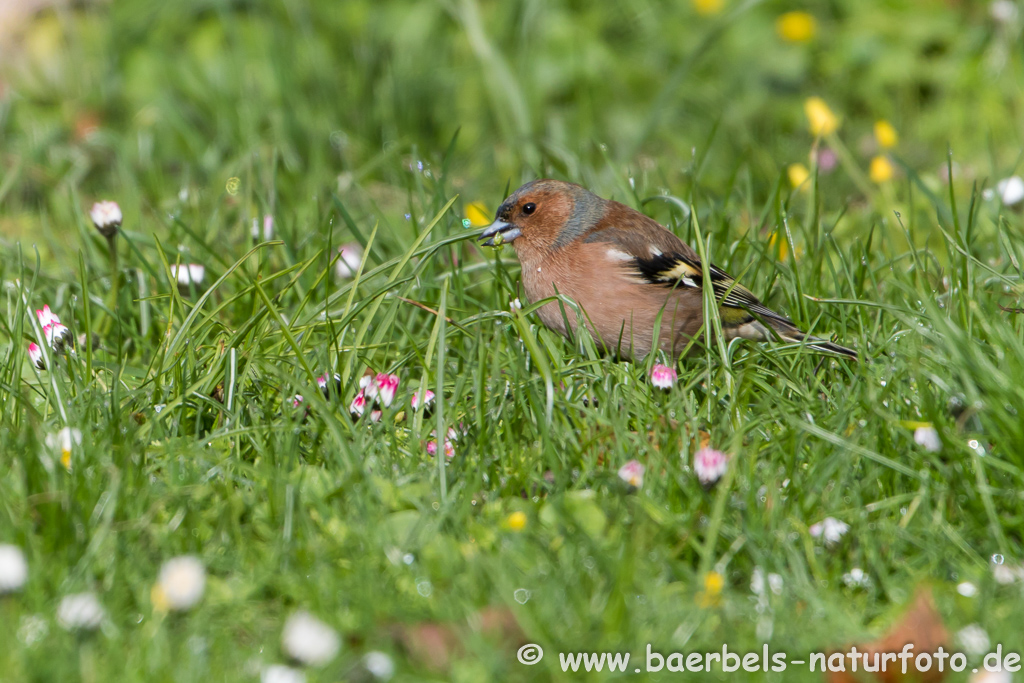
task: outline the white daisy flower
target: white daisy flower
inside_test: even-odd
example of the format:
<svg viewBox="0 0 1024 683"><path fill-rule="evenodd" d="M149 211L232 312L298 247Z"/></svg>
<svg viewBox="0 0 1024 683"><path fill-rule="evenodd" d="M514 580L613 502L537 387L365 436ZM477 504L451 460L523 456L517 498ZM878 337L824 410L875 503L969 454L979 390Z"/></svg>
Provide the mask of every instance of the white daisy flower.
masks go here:
<svg viewBox="0 0 1024 683"><path fill-rule="evenodd" d="M76 448L81 446L82 440L82 432L78 429L74 428L64 427L55 434L50 434L46 436L45 442L48 448L52 451L59 451L60 455L60 462L66 469L70 470L72 463L72 453Z"/></svg>
<svg viewBox="0 0 1024 683"><path fill-rule="evenodd" d="M632 487L638 489L642 487L645 470L644 465L634 459L623 465L618 471L618 476L624 481Z"/></svg>
<svg viewBox="0 0 1024 683"><path fill-rule="evenodd" d="M843 535L845 535L849 529L848 524L832 517L827 517L826 519L809 527L809 532L812 537L817 538L821 537L827 545L833 545L839 542Z"/></svg>
<svg viewBox="0 0 1024 683"><path fill-rule="evenodd" d="M101 201L94 204L90 211L90 216L95 227L104 237L111 237L116 234L117 229L122 225L122 213L118 204L113 201Z"/></svg>
<svg viewBox="0 0 1024 683"><path fill-rule="evenodd" d="M843 575L843 581L846 586L852 588L868 588L871 584L871 577L859 567L855 567Z"/></svg>
<svg viewBox="0 0 1024 683"><path fill-rule="evenodd" d="M61 601L57 610L57 620L60 625L67 630L93 630L97 628L105 617L105 611L96 595L90 591L66 596Z"/></svg>
<svg viewBox="0 0 1024 683"><path fill-rule="evenodd" d="M173 558L163 564L152 594L154 605L163 611L178 611L190 609L200 601L204 593L206 576L204 565L196 556L187 555Z"/></svg>
<svg viewBox="0 0 1024 683"><path fill-rule="evenodd" d="M391 657L385 653L378 651L371 651L366 654L363 659L363 666L376 680L387 681L393 677L395 670L395 665Z"/></svg>
<svg viewBox="0 0 1024 683"><path fill-rule="evenodd" d="M354 242L342 246L339 249L341 255L337 260L335 266L335 274L338 279L347 279L354 276L363 260L363 247L359 244Z"/></svg>
<svg viewBox="0 0 1024 683"><path fill-rule="evenodd" d="M187 288L192 284L199 285L205 279L205 266L198 264L171 264L170 269L171 275L176 281L180 288Z"/></svg>
<svg viewBox="0 0 1024 683"><path fill-rule="evenodd" d="M262 683L305 683L306 677L302 671L284 665L277 664L268 666L262 670L260 679Z"/></svg>
<svg viewBox="0 0 1024 683"><path fill-rule="evenodd" d="M12 545L0 545L0 594L13 592L21 589L27 581L28 575L28 565L23 553L19 547Z"/></svg>
<svg viewBox="0 0 1024 683"><path fill-rule="evenodd" d="M985 654L989 651L990 641L988 634L979 624L973 623L959 630L955 635L955 640L966 654L973 656L979 656Z"/></svg>
<svg viewBox="0 0 1024 683"><path fill-rule="evenodd" d="M978 589L976 585L970 582L965 581L957 585L957 592L961 595L965 597L971 598L976 596L978 592Z"/></svg>
<svg viewBox="0 0 1024 683"><path fill-rule="evenodd" d="M937 431L934 427L929 425L916 428L914 434L914 441L928 451L935 453L942 450L942 444Z"/></svg>
<svg viewBox="0 0 1024 683"><path fill-rule="evenodd" d="M283 649L290 657L303 664L313 666L321 666L331 661L337 654L340 648L340 638L335 630L306 611L299 611L290 616L285 625L282 636Z"/></svg>

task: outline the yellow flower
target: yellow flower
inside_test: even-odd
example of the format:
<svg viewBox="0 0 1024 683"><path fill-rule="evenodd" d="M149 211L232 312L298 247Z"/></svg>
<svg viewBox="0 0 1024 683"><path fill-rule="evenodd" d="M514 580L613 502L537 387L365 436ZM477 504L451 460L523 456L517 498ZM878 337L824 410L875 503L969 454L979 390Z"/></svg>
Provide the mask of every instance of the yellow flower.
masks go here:
<svg viewBox="0 0 1024 683"><path fill-rule="evenodd" d="M790 183L794 189L798 188L804 190L809 189L808 181L810 177L810 173L807 167L801 163L794 163L788 167L787 172Z"/></svg>
<svg viewBox="0 0 1024 683"><path fill-rule="evenodd" d="M526 527L528 519L525 513L521 511L515 511L508 516L506 523L509 529L516 532L522 531Z"/></svg>
<svg viewBox="0 0 1024 683"><path fill-rule="evenodd" d="M721 594L724 587L724 577L718 572L712 571L704 575L704 590L698 594L698 602L701 607L709 607L717 605L720 603Z"/></svg>
<svg viewBox="0 0 1024 683"><path fill-rule="evenodd" d="M469 204L466 208L466 217L472 227L484 227L491 224L492 220L488 216L486 208L481 202L476 202Z"/></svg>
<svg viewBox="0 0 1024 683"><path fill-rule="evenodd" d="M874 135L880 147L884 149L895 147L898 142L898 135L894 127L886 120L879 120L874 125Z"/></svg>
<svg viewBox="0 0 1024 683"><path fill-rule="evenodd" d="M871 161L869 171L869 176L872 181L876 183L881 184L891 180L894 174L894 167L887 157L881 155L877 155Z"/></svg>
<svg viewBox="0 0 1024 683"><path fill-rule="evenodd" d="M701 15L708 16L720 13L724 6L724 0L693 0L693 5L696 12Z"/></svg>
<svg viewBox="0 0 1024 683"><path fill-rule="evenodd" d="M804 107L806 115L809 121L809 128L811 133L816 136L825 136L835 132L839 126L839 119L832 111L823 99L817 96L808 98L805 102Z"/></svg>
<svg viewBox="0 0 1024 683"><path fill-rule="evenodd" d="M800 43L810 41L816 35L817 27L815 18L810 13L799 11L791 11L780 15L776 21L776 30L780 37L789 42Z"/></svg>

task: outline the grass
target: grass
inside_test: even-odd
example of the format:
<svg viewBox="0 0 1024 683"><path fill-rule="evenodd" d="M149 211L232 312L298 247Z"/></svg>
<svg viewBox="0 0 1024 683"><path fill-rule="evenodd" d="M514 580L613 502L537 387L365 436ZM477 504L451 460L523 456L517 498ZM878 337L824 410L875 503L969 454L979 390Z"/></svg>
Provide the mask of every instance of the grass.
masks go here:
<svg viewBox="0 0 1024 683"><path fill-rule="evenodd" d="M1018 170L1021 157L1020 24L993 22L982 4L839 2L817 10L817 39L789 44L773 32L779 3L732 4L716 16L644 1L574 8L567 3L363 2L344 3L210 3L81 7L38 16L0 73L0 267L5 303L0 322L0 540L23 548L31 573L23 591L0 597L0 668L6 680L256 680L262 666L285 660L280 631L289 613L306 608L343 634L342 653L309 680L364 680L363 654L380 649L394 657L397 680L560 680L559 651L707 651L821 651L880 636L921 585L930 586L949 631L979 623L1004 650L1021 652L1022 586L993 580L992 557L1020 564L1024 529L1024 341L1020 308L1024 221L982 190ZM528 301L516 312L518 265L511 250L478 249L463 222L470 201L492 210L520 181L548 175L574 180L653 215L806 329L860 349L870 360L856 364L777 345L712 344L687 358L612 362L586 336L568 342L540 326ZM149 594L163 562L181 553L200 556L210 575L202 603L186 613L161 614ZM35 372L24 349L41 334L31 313L46 302L84 343ZM376 424L347 410L366 368L401 376L397 399ZM53 618L61 597L95 590L108 614L98 634L66 633ZM88 224L88 205L115 198L126 212L114 274L105 240ZM706 491L691 470L701 435L733 457L727 477ZM805 128L803 100L822 95L842 118L838 131L815 143ZM45 438L67 425L82 431L69 471L58 466ZM362 244L367 256L355 278L334 277L338 246ZM839 545L825 547L808 529L829 515L851 526ZM677 364L680 380L670 392L653 389L646 377L657 360ZM878 118L892 119L902 139L892 151L878 151L870 133ZM460 431L448 462L426 455L426 443L452 426ZM642 490L630 493L615 471L634 457L648 467ZM203 283L179 289L169 269L178 262L206 265ZM877 185L865 173L875 153L889 154L898 175ZM410 394L427 387L440 398L430 417L408 409ZM755 569L782 576L781 593L751 594ZM527 668L514 659L523 641L543 644L545 663ZM915 426L934 425L943 447L932 453L913 442ZM817 172L803 189L792 189L785 169L797 161ZM828 147L840 160L831 173L809 162L809 151ZM320 394L314 379L324 372L340 374L340 393ZM251 225L273 215L274 239L253 241ZM868 587L849 588L842 577L858 566L871 578ZM485 628L494 613L512 615L516 628ZM427 632L460 646L416 646ZM712 571L725 579L720 595L706 583ZM965 580L978 586L975 598L956 591Z"/></svg>

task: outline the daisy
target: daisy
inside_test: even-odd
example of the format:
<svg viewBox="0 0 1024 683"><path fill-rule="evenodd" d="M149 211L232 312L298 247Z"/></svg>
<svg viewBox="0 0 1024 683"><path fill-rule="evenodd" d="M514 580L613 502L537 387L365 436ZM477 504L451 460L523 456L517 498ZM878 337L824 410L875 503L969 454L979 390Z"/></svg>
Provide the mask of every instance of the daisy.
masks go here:
<svg viewBox="0 0 1024 683"><path fill-rule="evenodd" d="M694 470L701 484L707 488L712 486L724 475L728 468L728 457L725 453L705 446L694 454Z"/></svg>
<svg viewBox="0 0 1024 683"><path fill-rule="evenodd" d="M35 342L29 344L28 349L29 357L35 367L39 370L46 370L41 349Z"/></svg>
<svg viewBox="0 0 1024 683"><path fill-rule="evenodd" d="M71 344L72 340L70 330L60 322L59 318L50 310L48 305L44 305L43 309L37 309L36 314L44 336L48 345L56 352L60 352L63 348L65 344Z"/></svg>
<svg viewBox="0 0 1024 683"><path fill-rule="evenodd" d="M651 370L651 382L655 387L663 389L671 389L677 379L677 374L676 370L668 366L661 364L655 364Z"/></svg>
<svg viewBox="0 0 1024 683"><path fill-rule="evenodd" d="M335 266L335 274L338 279L347 279L354 276L363 260L363 247L357 243L349 243L339 248L340 256L337 260Z"/></svg>
<svg viewBox="0 0 1024 683"><path fill-rule="evenodd" d="M932 425L917 427L914 433L914 442L923 447L926 451L935 453L942 450L942 444L937 431Z"/></svg>
<svg viewBox="0 0 1024 683"><path fill-rule="evenodd" d="M428 408L433 404L435 397L435 393L429 389L424 392L424 398L422 402L423 407ZM411 400L411 406L414 411L419 409L421 407L421 403L418 391L414 391Z"/></svg>
<svg viewBox="0 0 1024 683"><path fill-rule="evenodd" d="M634 459L623 465L618 471L618 476L630 486L637 489L641 488L643 484L643 478L645 471L644 465Z"/></svg>
<svg viewBox="0 0 1024 683"><path fill-rule="evenodd" d="M192 284L198 285L205 279L205 266L198 264L172 264L170 267L171 276L175 279L180 288L187 288Z"/></svg>
<svg viewBox="0 0 1024 683"><path fill-rule="evenodd" d="M277 664L266 667L262 670L260 679L262 683L305 683L306 677L302 671L284 665Z"/></svg>
<svg viewBox="0 0 1024 683"><path fill-rule="evenodd" d="M201 600L205 587L205 567L196 556L187 555L173 558L164 563L151 596L156 607L164 611L179 611L186 610L194 606Z"/></svg>
<svg viewBox="0 0 1024 683"><path fill-rule="evenodd" d="M49 434L46 438L46 444L49 449L55 451L60 450L60 462L66 469L71 470L71 458L73 450L81 445L82 441L82 434L80 430L74 428L64 427L55 434Z"/></svg>
<svg viewBox="0 0 1024 683"><path fill-rule="evenodd" d="M105 617L105 612L96 595L90 591L66 596L61 601L57 610L57 619L59 624L67 630L93 630L97 628Z"/></svg>
<svg viewBox="0 0 1024 683"><path fill-rule="evenodd" d="M118 204L113 201L101 201L94 204L90 211L90 216L94 225L101 235L108 238L113 237L122 223L122 213Z"/></svg>
<svg viewBox="0 0 1024 683"><path fill-rule="evenodd" d="M363 666L376 680L387 681L393 677L395 670L395 665L391 657L385 653L377 651L371 651L366 654L363 659Z"/></svg>
<svg viewBox="0 0 1024 683"><path fill-rule="evenodd" d="M290 616L285 625L282 636L282 643L284 651L295 660L305 665L321 666L330 662L337 654L340 648L340 638L335 630L306 611L299 611Z"/></svg>
<svg viewBox="0 0 1024 683"><path fill-rule="evenodd" d="M815 538L822 537L827 545L835 545L849 529L848 524L832 517L827 517L826 519L813 525L809 529L810 535Z"/></svg>
<svg viewBox="0 0 1024 683"><path fill-rule="evenodd" d="M19 547L12 545L0 545L0 594L13 592L21 589L27 581L28 575L28 566L23 553Z"/></svg>
<svg viewBox="0 0 1024 683"><path fill-rule="evenodd" d="M365 393L367 398L376 399L385 407L389 407L393 400L400 381L398 375L393 375L385 373L379 373L365 386Z"/></svg>

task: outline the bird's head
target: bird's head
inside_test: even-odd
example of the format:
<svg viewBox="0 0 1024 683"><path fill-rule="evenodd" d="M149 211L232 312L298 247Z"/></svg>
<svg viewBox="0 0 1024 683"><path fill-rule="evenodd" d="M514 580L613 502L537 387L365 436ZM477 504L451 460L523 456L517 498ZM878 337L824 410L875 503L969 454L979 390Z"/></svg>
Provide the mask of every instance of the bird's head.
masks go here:
<svg viewBox="0 0 1024 683"><path fill-rule="evenodd" d="M536 250L558 249L570 243L599 221L604 212L606 202L579 185L552 179L541 179L525 184L510 195L497 210L495 221L481 233L480 238L487 247L520 240L519 248L524 243Z"/></svg>

